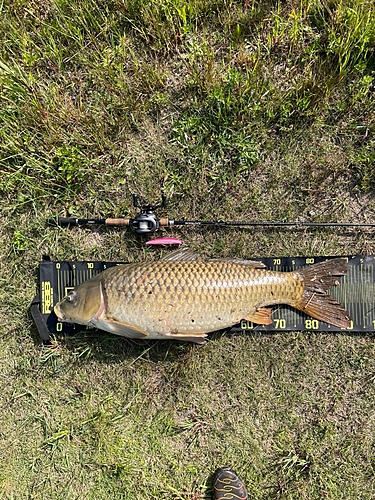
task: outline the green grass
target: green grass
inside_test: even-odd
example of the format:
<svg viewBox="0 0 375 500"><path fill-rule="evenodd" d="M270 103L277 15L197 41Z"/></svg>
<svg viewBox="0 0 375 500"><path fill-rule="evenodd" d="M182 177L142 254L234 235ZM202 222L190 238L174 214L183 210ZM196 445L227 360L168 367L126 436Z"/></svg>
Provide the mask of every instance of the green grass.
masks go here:
<svg viewBox="0 0 375 500"><path fill-rule="evenodd" d="M0 2L0 275L1 291L0 364L1 416L0 497L7 499L209 499L213 470L228 463L244 478L252 499L370 499L374 497L374 436L375 356L373 335L297 333L232 336L218 332L202 347L175 342L149 342L138 344L102 333L55 339L52 347L41 346L28 310L38 286L38 263L44 253L57 259L132 261L159 258L160 251L145 250L144 241L129 231L83 228L65 229L48 227L44 221L52 216L102 217L134 215L130 196L134 192L150 202L159 200L161 189L168 195L168 208L159 211L173 219L276 220L375 222L375 100L375 8L372 1L347 0L249 1L222 0L34 1ZM247 257L293 255L344 255L375 252L373 230L213 230L177 228L167 233L181 238L204 255Z"/></svg>

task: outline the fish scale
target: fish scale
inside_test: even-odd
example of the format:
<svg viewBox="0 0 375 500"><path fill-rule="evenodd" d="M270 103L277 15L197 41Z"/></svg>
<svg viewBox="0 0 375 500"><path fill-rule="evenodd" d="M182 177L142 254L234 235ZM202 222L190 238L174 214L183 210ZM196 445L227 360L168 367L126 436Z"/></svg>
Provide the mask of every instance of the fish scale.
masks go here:
<svg viewBox="0 0 375 500"><path fill-rule="evenodd" d="M150 334L154 331L164 336L172 332L202 333L227 327L252 314L258 306L282 303L286 300L297 300L304 290L302 280L296 279L295 273L280 273L261 270L239 264L212 261L214 262L161 262L119 266L109 271L103 281L107 299L107 317L120 322L129 322L145 330ZM125 287L127 291L127 302L120 299Z"/></svg>

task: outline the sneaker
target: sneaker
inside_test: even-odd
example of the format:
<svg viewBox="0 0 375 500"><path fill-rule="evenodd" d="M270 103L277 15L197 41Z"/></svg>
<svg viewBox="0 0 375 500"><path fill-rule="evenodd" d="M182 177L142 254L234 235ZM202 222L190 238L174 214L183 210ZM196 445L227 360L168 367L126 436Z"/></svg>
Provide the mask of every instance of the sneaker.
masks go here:
<svg viewBox="0 0 375 500"><path fill-rule="evenodd" d="M216 470L214 475L213 484L213 499L216 500L226 499L241 500L248 500L248 495L245 487L242 481L233 470L228 467L223 467Z"/></svg>

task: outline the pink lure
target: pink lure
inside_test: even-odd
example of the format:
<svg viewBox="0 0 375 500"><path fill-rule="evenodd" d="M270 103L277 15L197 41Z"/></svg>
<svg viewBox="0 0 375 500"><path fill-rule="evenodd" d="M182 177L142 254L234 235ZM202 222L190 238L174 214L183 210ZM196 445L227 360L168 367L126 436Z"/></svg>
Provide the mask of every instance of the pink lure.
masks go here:
<svg viewBox="0 0 375 500"><path fill-rule="evenodd" d="M146 244L147 245L179 245L183 243L183 241L175 238L171 238L167 237L168 238L159 238L147 241Z"/></svg>

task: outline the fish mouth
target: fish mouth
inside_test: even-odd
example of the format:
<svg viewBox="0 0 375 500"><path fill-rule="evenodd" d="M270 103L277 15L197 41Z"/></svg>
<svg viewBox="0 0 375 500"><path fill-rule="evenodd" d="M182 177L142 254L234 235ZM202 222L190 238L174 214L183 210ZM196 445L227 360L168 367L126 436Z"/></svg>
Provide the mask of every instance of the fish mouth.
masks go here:
<svg viewBox="0 0 375 500"><path fill-rule="evenodd" d="M56 314L58 321L66 322L67 321L66 317L61 310L61 309L58 303L55 307L54 305L54 313Z"/></svg>

